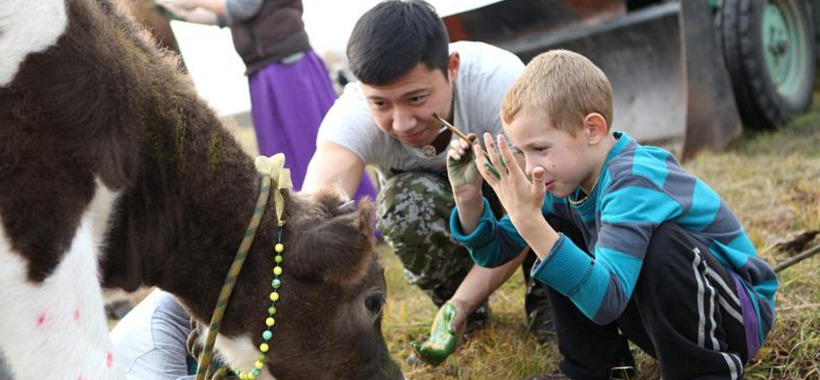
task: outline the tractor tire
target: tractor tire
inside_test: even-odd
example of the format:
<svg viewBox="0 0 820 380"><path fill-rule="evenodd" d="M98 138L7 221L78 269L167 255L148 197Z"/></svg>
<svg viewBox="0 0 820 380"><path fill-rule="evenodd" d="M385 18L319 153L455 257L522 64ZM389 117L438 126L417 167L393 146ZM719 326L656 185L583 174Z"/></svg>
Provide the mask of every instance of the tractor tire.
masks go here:
<svg viewBox="0 0 820 380"><path fill-rule="evenodd" d="M810 106L814 90L816 49L814 38L815 29L810 4L805 0L723 0L719 13L719 37L736 100L744 125L757 129L775 129L794 116L804 112Z"/></svg>

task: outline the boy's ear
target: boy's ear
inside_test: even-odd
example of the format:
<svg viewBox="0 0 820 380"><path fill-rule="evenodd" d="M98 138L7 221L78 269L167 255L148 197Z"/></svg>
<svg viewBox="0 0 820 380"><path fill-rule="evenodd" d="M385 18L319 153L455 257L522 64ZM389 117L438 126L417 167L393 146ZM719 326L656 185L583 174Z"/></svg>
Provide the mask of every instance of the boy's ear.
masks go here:
<svg viewBox="0 0 820 380"><path fill-rule="evenodd" d="M606 137L609 131L608 123L602 115L598 113L589 113L584 120L584 129L588 136L589 143L593 145L596 144Z"/></svg>

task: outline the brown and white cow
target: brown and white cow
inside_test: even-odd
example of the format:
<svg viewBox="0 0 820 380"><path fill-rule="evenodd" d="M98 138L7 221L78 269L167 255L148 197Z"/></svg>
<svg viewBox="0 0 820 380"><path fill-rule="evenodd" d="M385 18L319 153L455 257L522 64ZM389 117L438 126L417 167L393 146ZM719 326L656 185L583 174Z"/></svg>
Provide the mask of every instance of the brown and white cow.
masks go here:
<svg viewBox="0 0 820 380"><path fill-rule="evenodd" d="M157 49L114 0L1 0L0 5L0 303L0 346L17 380L88 380L125 379L113 354L103 311L102 285L132 290L142 285L157 286L176 295L192 315L202 322L209 320L223 282L253 212L260 180L249 158L195 92L189 78L179 72L174 58ZM287 192L285 206L285 263L276 325L263 379L400 379L404 377L389 356L381 331L381 311L385 295L384 276L372 246L373 205L345 206L346 199L330 193L309 197ZM217 348L232 365L249 370L256 359L267 312L272 267L270 253L275 240L275 215L270 202L225 316Z"/></svg>

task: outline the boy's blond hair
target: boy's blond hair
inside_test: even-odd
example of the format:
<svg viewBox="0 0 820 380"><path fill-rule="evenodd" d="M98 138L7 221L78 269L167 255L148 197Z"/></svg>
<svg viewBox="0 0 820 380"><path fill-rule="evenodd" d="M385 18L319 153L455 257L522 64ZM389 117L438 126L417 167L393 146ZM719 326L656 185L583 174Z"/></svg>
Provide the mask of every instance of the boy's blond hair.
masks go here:
<svg viewBox="0 0 820 380"><path fill-rule="evenodd" d="M611 86L606 76L599 68L583 55L566 50L553 50L540 54L530 61L521 75L506 93L501 108L501 118L505 124L510 124L524 108L543 112L546 118L555 128L566 131L573 135L580 128L585 117L591 113L599 113L606 119L608 127L611 126L613 113Z"/></svg>

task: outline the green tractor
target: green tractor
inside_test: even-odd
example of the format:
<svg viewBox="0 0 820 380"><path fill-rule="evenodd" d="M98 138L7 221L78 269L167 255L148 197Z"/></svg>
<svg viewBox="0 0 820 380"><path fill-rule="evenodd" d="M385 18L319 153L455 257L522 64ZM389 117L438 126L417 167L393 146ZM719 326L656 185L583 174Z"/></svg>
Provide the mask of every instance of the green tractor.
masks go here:
<svg viewBox="0 0 820 380"><path fill-rule="evenodd" d="M814 86L818 39L814 21L820 22L820 0L506 0L444 17L452 41L465 39L485 41L511 51L526 61L548 49L565 48L584 54L601 67L611 80L615 96L614 126L645 142L666 146L685 158L703 149L718 150L740 134L743 125L757 129L774 129L810 107Z"/></svg>

